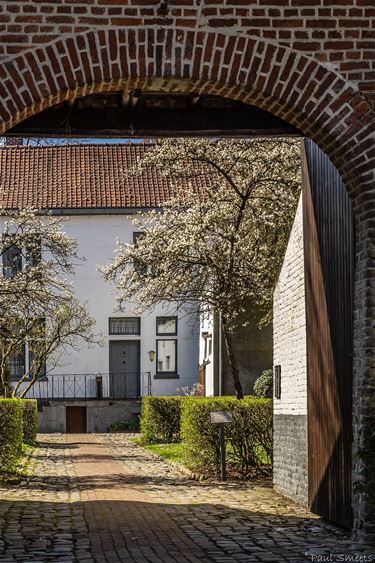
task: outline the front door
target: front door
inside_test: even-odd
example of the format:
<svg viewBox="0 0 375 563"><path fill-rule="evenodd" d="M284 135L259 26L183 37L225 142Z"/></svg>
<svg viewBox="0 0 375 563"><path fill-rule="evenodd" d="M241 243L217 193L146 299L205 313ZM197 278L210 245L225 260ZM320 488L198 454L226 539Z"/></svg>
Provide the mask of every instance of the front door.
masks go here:
<svg viewBox="0 0 375 563"><path fill-rule="evenodd" d="M140 393L140 341L133 340L123 341L110 341L109 346L109 359L110 381L110 396L113 398L134 398L139 397Z"/></svg>

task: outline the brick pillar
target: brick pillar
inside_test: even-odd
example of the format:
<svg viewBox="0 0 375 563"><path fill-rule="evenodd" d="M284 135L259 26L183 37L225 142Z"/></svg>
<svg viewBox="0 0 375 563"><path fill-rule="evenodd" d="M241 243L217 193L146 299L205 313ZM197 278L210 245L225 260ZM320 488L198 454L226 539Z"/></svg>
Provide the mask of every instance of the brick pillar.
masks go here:
<svg viewBox="0 0 375 563"><path fill-rule="evenodd" d="M374 197L374 193L369 192L366 202L362 200L362 213L357 213L356 224L356 267L355 290L354 345L353 423L353 485L354 539L364 543L375 543L375 332L375 232L374 201L370 202Z"/></svg>

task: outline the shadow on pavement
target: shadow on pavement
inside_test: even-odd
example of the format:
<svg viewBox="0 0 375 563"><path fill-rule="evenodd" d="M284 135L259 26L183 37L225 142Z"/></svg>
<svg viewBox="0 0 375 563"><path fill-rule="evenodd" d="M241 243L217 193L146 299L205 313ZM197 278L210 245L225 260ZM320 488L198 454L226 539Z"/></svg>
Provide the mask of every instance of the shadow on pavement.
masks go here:
<svg viewBox="0 0 375 563"><path fill-rule="evenodd" d="M129 501L103 500L71 503L45 502L39 502L23 500L13 501L2 500L0 504L1 537L0 548L0 561L24 561L25 557L36 557L38 561L83 560L89 556L106 552L110 561L137 561L160 560L191 561L186 555L193 556L200 561L266 561L270 562L287 561L295 563L314 561L313 554L347 555L351 553L362 554L350 549L348 532L320 520L233 508L219 504L183 504ZM121 484L127 483L123 476L112 475L107 482L108 487L119 479ZM83 485L87 487L87 481L95 487L95 480L85 479ZM66 487L66 479L60 485ZM103 487L102 478L98 486Z"/></svg>

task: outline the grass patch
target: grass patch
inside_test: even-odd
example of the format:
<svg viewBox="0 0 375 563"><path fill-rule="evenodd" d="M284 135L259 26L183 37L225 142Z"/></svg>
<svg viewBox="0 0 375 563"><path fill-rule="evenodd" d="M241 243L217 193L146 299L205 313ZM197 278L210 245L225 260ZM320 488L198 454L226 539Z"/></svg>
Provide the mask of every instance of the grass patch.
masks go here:
<svg viewBox="0 0 375 563"><path fill-rule="evenodd" d="M183 453L182 443L164 443L162 444L153 444L143 445L144 448L165 458L170 461L174 462L178 462L182 463Z"/></svg>

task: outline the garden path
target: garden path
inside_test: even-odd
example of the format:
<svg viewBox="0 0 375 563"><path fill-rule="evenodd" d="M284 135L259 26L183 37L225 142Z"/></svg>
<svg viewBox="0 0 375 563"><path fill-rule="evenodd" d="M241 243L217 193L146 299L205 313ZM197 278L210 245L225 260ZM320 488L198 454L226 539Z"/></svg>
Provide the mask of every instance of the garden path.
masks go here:
<svg viewBox="0 0 375 563"><path fill-rule="evenodd" d="M33 473L16 486L0 489L0 562L43 562L158 562L162 563L185 562L292 562L319 561L319 556L331 555L331 561L339 560L340 555L353 553L365 556L362 549L351 547L347 533L315 516L276 493L267 482L238 483L196 482L189 478L175 465L170 464L133 443L123 434L106 434L62 435L39 435L40 445L33 454L31 466Z"/></svg>

